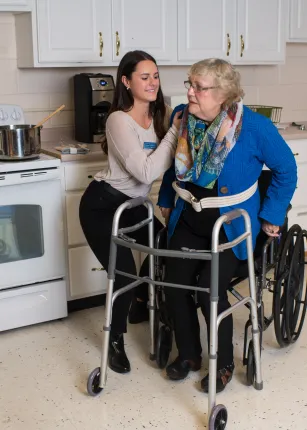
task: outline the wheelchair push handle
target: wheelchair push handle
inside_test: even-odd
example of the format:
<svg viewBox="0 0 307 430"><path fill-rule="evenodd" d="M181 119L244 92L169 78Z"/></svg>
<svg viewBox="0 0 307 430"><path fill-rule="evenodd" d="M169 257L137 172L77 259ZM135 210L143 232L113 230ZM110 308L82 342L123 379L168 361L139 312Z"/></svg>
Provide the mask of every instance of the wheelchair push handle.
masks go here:
<svg viewBox="0 0 307 430"><path fill-rule="evenodd" d="M147 202L148 201L147 197L137 197L127 201L127 205L126 207L127 209L131 209L135 207L140 206Z"/></svg>

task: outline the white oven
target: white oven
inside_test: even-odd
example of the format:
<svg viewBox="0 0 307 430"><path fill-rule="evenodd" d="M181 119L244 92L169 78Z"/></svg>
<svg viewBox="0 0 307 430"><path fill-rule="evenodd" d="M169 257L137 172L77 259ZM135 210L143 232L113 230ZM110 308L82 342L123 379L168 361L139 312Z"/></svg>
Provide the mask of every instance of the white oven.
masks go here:
<svg viewBox="0 0 307 430"><path fill-rule="evenodd" d="M60 170L60 160L42 155L36 160L17 162L0 162L0 331L35 323L65 317L67 312L65 273L65 262Z"/></svg>

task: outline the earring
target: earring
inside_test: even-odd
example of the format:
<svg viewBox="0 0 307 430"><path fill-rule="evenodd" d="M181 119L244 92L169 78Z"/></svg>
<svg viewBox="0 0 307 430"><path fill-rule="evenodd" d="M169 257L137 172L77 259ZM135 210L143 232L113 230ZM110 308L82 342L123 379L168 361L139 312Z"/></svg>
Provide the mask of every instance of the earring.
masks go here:
<svg viewBox="0 0 307 430"><path fill-rule="evenodd" d="M127 86L126 89L129 90L130 90L130 87Z"/></svg>

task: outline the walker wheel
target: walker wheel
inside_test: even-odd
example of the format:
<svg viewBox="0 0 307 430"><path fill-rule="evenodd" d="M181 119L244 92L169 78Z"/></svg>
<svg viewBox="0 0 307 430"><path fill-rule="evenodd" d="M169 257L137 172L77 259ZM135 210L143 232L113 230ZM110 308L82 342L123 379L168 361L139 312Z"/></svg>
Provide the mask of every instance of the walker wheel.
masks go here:
<svg viewBox="0 0 307 430"><path fill-rule="evenodd" d="M166 367L172 347L172 331L169 326L163 325L162 325L159 330L157 334L156 345L156 360L158 365L160 369L164 369Z"/></svg>
<svg viewBox="0 0 307 430"><path fill-rule="evenodd" d="M87 384L87 390L89 395L94 397L100 394L103 390L104 389L99 386L100 380L100 367L98 367L93 370L89 376Z"/></svg>
<svg viewBox="0 0 307 430"><path fill-rule="evenodd" d="M221 405L216 405L212 410L209 421L209 430L224 430L226 427L228 417L227 410L225 406L220 404Z"/></svg>
<svg viewBox="0 0 307 430"><path fill-rule="evenodd" d="M248 350L247 365L246 378L247 376L247 385L250 386L254 384L255 374L255 362L253 346L253 341L251 340L249 344Z"/></svg>

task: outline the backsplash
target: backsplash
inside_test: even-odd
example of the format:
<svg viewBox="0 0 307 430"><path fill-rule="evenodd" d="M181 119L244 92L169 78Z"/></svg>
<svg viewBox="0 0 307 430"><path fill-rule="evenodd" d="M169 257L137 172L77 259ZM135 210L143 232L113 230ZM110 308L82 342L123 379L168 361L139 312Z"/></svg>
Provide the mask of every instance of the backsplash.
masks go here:
<svg viewBox="0 0 307 430"><path fill-rule="evenodd" d="M72 126L74 121L73 108L73 90L72 79L73 75L82 72L101 72L116 76L116 68L74 68L18 69L15 36L15 24L13 14L0 13L0 103L19 104L24 109L27 122L36 123L57 107L64 103L66 107L64 111L52 118L45 126L47 128ZM307 44L287 44L286 64L281 66L242 66L238 68L242 76L242 83L246 95L244 100L245 104L265 104L283 107L282 116L282 121L307 121ZM173 94L185 94L183 83L187 76L188 66L175 66L171 67L163 66L160 70L163 91L166 95Z"/></svg>

